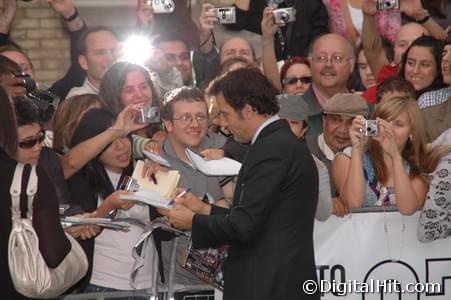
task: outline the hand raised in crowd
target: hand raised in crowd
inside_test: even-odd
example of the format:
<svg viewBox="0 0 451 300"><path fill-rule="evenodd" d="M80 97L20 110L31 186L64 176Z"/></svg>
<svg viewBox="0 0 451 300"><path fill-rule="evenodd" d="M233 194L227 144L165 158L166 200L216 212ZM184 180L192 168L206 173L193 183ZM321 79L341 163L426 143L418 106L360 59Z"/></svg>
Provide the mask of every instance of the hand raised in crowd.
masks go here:
<svg viewBox="0 0 451 300"><path fill-rule="evenodd" d="M332 210L332 214L338 217L343 217L349 213L349 209L347 205L337 197L333 197L332 200L333 207Z"/></svg>
<svg viewBox="0 0 451 300"><path fill-rule="evenodd" d="M273 12L274 8L270 7L266 7L263 12L263 15L261 23L262 38L265 39L265 38L273 40L273 37L275 33L279 27L283 27L285 25L280 25L274 24L272 12Z"/></svg>
<svg viewBox="0 0 451 300"><path fill-rule="evenodd" d="M416 20L418 20L423 18L424 10L421 0L400 0L400 8L401 12L402 12L408 16L415 19Z"/></svg>
<svg viewBox="0 0 451 300"><path fill-rule="evenodd" d="M206 160L213 160L220 159L224 157L224 150L220 149L212 148L208 149L205 149L200 152L200 155Z"/></svg>
<svg viewBox="0 0 451 300"><path fill-rule="evenodd" d="M145 128L148 124L139 124L135 123L135 118L136 114L142 106L142 105L130 104L124 108L118 115L116 121L110 129L116 131L119 137L125 137L130 133L140 129Z"/></svg>
<svg viewBox="0 0 451 300"><path fill-rule="evenodd" d="M8 34L10 31L12 22L14 20L17 9L17 0L4 0L2 1L3 5L2 6L3 10L1 15L0 16L0 33Z"/></svg>
<svg viewBox="0 0 451 300"><path fill-rule="evenodd" d="M50 5L52 9L62 16L62 17L67 18L71 16L75 13L75 7L72 0L47 0L48 4Z"/></svg>
<svg viewBox="0 0 451 300"><path fill-rule="evenodd" d="M142 28L149 28L153 25L154 12L153 8L151 4L149 4L147 0L137 0L137 10L138 26Z"/></svg>
<svg viewBox="0 0 451 300"><path fill-rule="evenodd" d="M159 154L161 151L161 144L159 141L152 139L144 146L144 150L149 152L152 153Z"/></svg>
<svg viewBox="0 0 451 300"><path fill-rule="evenodd" d="M363 13L367 15L373 16L376 15L377 11L377 0L362 0L362 4L361 8Z"/></svg>
<svg viewBox="0 0 451 300"><path fill-rule="evenodd" d="M101 232L101 228L99 226L95 225L81 225L77 226L72 226L68 228L65 229L65 231L75 238L80 238L83 240L89 239L96 236ZM86 218L90 218L94 217L94 213L85 213L83 214L76 215L73 217Z"/></svg>
<svg viewBox="0 0 451 300"><path fill-rule="evenodd" d="M212 8L216 8L212 4L208 3L204 3L202 6L199 20L200 24L200 28L201 32L205 32L211 35L211 31L213 31L216 24L218 24L218 20L217 17L216 12L211 10Z"/></svg>
<svg viewBox="0 0 451 300"><path fill-rule="evenodd" d="M13 74L2 74L4 75L0 75L0 83L1 83L5 86L8 91L9 94L13 97L25 95L26 91L26 89L24 85L24 79L19 77L15 77Z"/></svg>
<svg viewBox="0 0 451 300"><path fill-rule="evenodd" d="M362 151L362 154L369 137L366 137L364 133L365 131L365 118L362 116L356 116L353 121L349 132L351 143L353 150L357 150Z"/></svg>
<svg viewBox="0 0 451 300"><path fill-rule="evenodd" d="M385 153L389 155L392 159L396 157L396 156L400 156L400 151L397 145L393 130L392 125L383 119L377 118L379 122L379 135L372 138L376 141L377 141L382 148Z"/></svg>

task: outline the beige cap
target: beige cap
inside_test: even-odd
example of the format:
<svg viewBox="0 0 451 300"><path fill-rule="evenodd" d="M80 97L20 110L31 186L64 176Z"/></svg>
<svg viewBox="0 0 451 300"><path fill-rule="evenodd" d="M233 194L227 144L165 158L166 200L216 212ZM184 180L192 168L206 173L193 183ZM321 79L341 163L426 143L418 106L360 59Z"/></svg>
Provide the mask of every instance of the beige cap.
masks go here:
<svg viewBox="0 0 451 300"><path fill-rule="evenodd" d="M346 93L337 93L327 101L323 108L323 114L332 114L348 116L354 117L358 115L361 115L367 118L369 113L369 108L367 103L365 99L358 94Z"/></svg>
<svg viewBox="0 0 451 300"><path fill-rule="evenodd" d="M303 96L297 95L292 95L282 94L277 96L278 101L280 109L278 115L282 118L286 118L299 121L306 121L308 118L309 110L308 105L304 100Z"/></svg>

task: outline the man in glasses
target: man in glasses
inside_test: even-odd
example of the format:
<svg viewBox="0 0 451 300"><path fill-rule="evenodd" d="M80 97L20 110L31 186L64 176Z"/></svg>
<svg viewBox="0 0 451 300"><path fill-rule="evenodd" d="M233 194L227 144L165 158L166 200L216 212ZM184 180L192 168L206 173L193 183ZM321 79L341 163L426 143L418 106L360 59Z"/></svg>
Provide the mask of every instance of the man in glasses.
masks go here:
<svg viewBox="0 0 451 300"><path fill-rule="evenodd" d="M167 134L167 138L162 147L161 155L171 164L171 169L179 170L181 177L178 186L186 189L190 187L194 194L204 199L209 203L224 203L224 194L222 188L226 189L229 184L227 180L221 177L215 177L207 176L193 168L185 152L188 148L198 153L203 150L209 148L222 148L226 140L223 136L213 133L208 133L208 112L203 93L198 89L190 87L183 87L174 90L165 96L165 103L163 108L161 114ZM194 285L203 283L185 270L181 268L179 263L177 263L176 272L176 283L184 285ZM162 242L164 267L169 267L169 261L170 245L166 242ZM178 242L179 255L186 247L186 239L183 239ZM176 299L183 299L183 295L176 295ZM180 259L180 255L176 256Z"/></svg>
<svg viewBox="0 0 451 300"><path fill-rule="evenodd" d="M338 93L342 93L347 91L347 84L353 70L355 63L355 55L354 47L344 38L337 34L332 33L323 35L313 41L308 57L311 65L312 81L312 85L304 95L304 99L308 103L310 113L308 122L310 126L308 134L314 135L322 133L322 109L328 99Z"/></svg>

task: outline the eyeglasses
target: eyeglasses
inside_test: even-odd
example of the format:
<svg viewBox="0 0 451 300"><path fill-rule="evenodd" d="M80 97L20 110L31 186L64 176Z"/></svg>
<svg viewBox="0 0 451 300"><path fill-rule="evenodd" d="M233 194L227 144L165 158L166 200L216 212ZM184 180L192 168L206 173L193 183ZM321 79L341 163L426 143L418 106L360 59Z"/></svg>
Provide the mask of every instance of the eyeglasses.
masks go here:
<svg viewBox="0 0 451 300"><path fill-rule="evenodd" d="M205 115L201 114L193 116L194 115L185 114L178 118L174 118L171 120L175 120L180 121L181 124L183 125L187 125L192 123L195 118L197 122L201 124L202 123L206 123L208 119L209 118Z"/></svg>
<svg viewBox="0 0 451 300"><path fill-rule="evenodd" d="M290 85L295 84L298 82L300 82L306 84L310 84L312 81L312 77L310 76L306 76L302 77L297 77L287 78L283 79L283 85Z"/></svg>
<svg viewBox="0 0 451 300"><path fill-rule="evenodd" d="M44 131L41 131L36 138L28 139L18 143L18 146L23 149L30 149L34 147L37 143L41 144L44 140L45 139L45 135Z"/></svg>
<svg viewBox="0 0 451 300"><path fill-rule="evenodd" d="M325 55L317 55L315 56L311 56L310 59L316 63L324 64L326 63L330 60L332 64L342 64L348 61L350 61L354 59L355 58L346 58L340 55L333 55L330 57L329 57Z"/></svg>

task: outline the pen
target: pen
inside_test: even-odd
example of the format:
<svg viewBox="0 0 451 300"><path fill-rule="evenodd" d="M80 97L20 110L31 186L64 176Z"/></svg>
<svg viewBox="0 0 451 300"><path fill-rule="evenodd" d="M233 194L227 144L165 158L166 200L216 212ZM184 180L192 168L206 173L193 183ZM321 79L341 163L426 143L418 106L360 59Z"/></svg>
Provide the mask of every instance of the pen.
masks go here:
<svg viewBox="0 0 451 300"><path fill-rule="evenodd" d="M150 176L154 183L155 184L157 185L158 184L157 181L156 177L154 173L150 173L152 174Z"/></svg>
<svg viewBox="0 0 451 300"><path fill-rule="evenodd" d="M175 196L176 197L172 199L168 202L168 206L171 206L175 204L175 199L181 197L182 197L187 193L191 191L191 188L187 188L187 189Z"/></svg>

